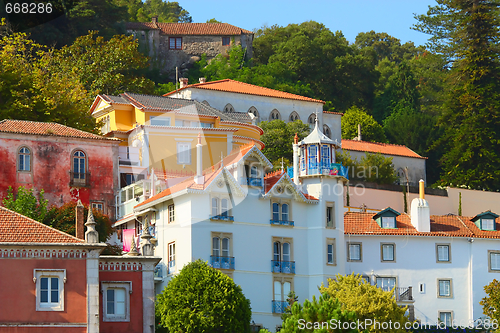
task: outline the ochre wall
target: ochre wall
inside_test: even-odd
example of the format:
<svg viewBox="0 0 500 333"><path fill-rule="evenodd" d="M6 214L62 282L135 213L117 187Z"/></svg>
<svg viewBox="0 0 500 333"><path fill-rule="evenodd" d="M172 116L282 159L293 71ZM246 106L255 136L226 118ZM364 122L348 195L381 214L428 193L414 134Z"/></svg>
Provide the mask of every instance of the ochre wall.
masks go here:
<svg viewBox="0 0 500 333"><path fill-rule="evenodd" d="M99 311L100 325L100 331L108 333L138 333L143 331L143 315L142 282L142 272L138 271L99 271L99 277L100 285L102 281L117 281L115 282L124 281L132 281L132 294L130 294L130 322L103 322L103 293L100 294L100 307Z"/></svg>

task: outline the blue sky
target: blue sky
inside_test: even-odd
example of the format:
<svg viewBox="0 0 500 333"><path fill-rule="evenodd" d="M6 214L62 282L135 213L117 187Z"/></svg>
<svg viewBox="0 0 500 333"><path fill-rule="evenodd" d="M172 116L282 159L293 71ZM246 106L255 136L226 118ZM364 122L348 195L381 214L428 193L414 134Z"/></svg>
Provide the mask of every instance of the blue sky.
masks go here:
<svg viewBox="0 0 500 333"><path fill-rule="evenodd" d="M409 29L416 22L412 14L426 14L429 5L436 5L435 0L311 0L307 1L291 0L254 0L246 1L224 0L178 0L181 6L191 14L194 22L205 22L213 17L220 21L229 23L248 30L252 30L264 26L277 24L281 26L312 20L322 23L332 31L341 30L348 41L353 42L358 33L373 30L377 32L386 32L404 42L411 41L418 45L425 44L428 36Z"/></svg>

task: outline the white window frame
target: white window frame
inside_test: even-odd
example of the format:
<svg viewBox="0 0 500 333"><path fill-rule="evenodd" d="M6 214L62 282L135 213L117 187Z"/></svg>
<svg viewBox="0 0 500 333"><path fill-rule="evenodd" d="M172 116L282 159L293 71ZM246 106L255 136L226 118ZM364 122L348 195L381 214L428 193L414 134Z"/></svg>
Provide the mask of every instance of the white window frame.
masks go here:
<svg viewBox="0 0 500 333"><path fill-rule="evenodd" d="M284 200L271 200L271 220L275 221L283 221L292 222L293 220L292 216L291 201L287 199L282 199ZM276 213L274 209L276 203L278 209L277 214L279 218L278 220L274 219ZM288 212L285 213L283 209L285 204L287 207Z"/></svg>
<svg viewBox="0 0 500 333"><path fill-rule="evenodd" d="M362 262L362 243L358 242L347 242L347 261L350 262ZM351 253L351 246L353 246L358 247L359 257L360 258L352 258Z"/></svg>
<svg viewBox="0 0 500 333"><path fill-rule="evenodd" d="M381 243L380 247L381 255L381 261L384 262L395 262L396 260L396 252L395 254L396 247L394 243Z"/></svg>
<svg viewBox="0 0 500 333"><path fill-rule="evenodd" d="M489 250L488 253L488 271L494 273L500 273L500 251L498 250ZM493 267L493 265L494 261L498 264L497 266ZM494 260L492 260L492 256L495 256L496 260Z"/></svg>
<svg viewBox="0 0 500 333"><path fill-rule="evenodd" d="M35 284L36 306L36 311L64 311L64 285L66 282L66 269L34 269L33 280ZM41 278L58 278L58 292L59 302L49 305L43 305L41 301ZM49 294L50 297L50 291Z"/></svg>
<svg viewBox="0 0 500 333"><path fill-rule="evenodd" d="M327 238L326 243L326 263L327 265L336 266L336 240L332 238ZM330 261L330 257L331 255L331 259Z"/></svg>
<svg viewBox="0 0 500 333"><path fill-rule="evenodd" d="M191 163L191 142L177 142L177 164L185 164L190 165Z"/></svg>
<svg viewBox="0 0 500 333"><path fill-rule="evenodd" d="M448 327L451 327L453 322L453 311L438 311L438 320L441 322L446 323L444 324ZM441 318L442 313L443 314L449 314L449 326L446 322L446 319L444 322Z"/></svg>
<svg viewBox="0 0 500 333"><path fill-rule="evenodd" d="M382 216L381 219L381 227L384 228L388 228L392 229L396 228L396 218L392 216Z"/></svg>
<svg viewBox="0 0 500 333"><path fill-rule="evenodd" d="M155 126L171 126L171 119L170 117L160 116L151 116L149 117L150 121L150 125Z"/></svg>
<svg viewBox="0 0 500 333"><path fill-rule="evenodd" d="M440 243L436 244L436 262L439 263L451 263L451 245L449 244L438 244ZM446 257L448 258L444 258L444 256L442 256L444 250L440 251L440 249L443 249L446 248Z"/></svg>
<svg viewBox="0 0 500 333"><path fill-rule="evenodd" d="M104 202L100 201L92 201L91 204L92 209L95 209L99 211L104 214ZM99 204L102 207L100 208L99 209Z"/></svg>
<svg viewBox="0 0 500 333"><path fill-rule="evenodd" d="M173 274L176 270L176 250L175 241L171 242L169 242L167 246L168 252L167 272L167 274Z"/></svg>
<svg viewBox="0 0 500 333"><path fill-rule="evenodd" d="M326 205L325 218L326 228L336 229L335 208L335 203L333 202L327 202ZM330 209L330 213L329 211ZM329 218L330 216L330 220Z"/></svg>
<svg viewBox="0 0 500 333"><path fill-rule="evenodd" d="M132 281L101 281L101 290L103 297L103 322L130 322L130 295L132 292ZM107 314L107 289L124 289L125 293L125 313L122 315L111 314Z"/></svg>
<svg viewBox="0 0 500 333"><path fill-rule="evenodd" d="M32 166L31 168L32 153L31 149L29 147L25 146L21 146L18 150L17 159L17 171L20 172L31 172ZM23 161L23 165L21 169L21 160ZM27 152L24 151L27 150Z"/></svg>
<svg viewBox="0 0 500 333"><path fill-rule="evenodd" d="M481 218L481 229L483 230L490 231L494 231L495 229L495 220L490 218ZM487 222L487 226L486 226L484 222Z"/></svg>
<svg viewBox="0 0 500 333"><path fill-rule="evenodd" d="M170 204L169 206L168 204L168 223L172 223L175 222L175 206L174 204Z"/></svg>
<svg viewBox="0 0 500 333"><path fill-rule="evenodd" d="M439 278L441 279L437 279L437 297L440 298L452 298L453 296L452 279L450 278ZM446 288L448 289L448 293L446 295ZM441 288L443 285L443 291Z"/></svg>
<svg viewBox="0 0 500 333"><path fill-rule="evenodd" d="M212 196L210 199L210 207L211 217L220 216L222 216L224 212L226 216L232 216L232 210L230 198L226 196ZM227 207L223 207L223 201L227 202ZM214 204L214 199L216 203L216 205L214 205ZM215 211L218 214L214 214Z"/></svg>
<svg viewBox="0 0 500 333"><path fill-rule="evenodd" d="M389 291L396 287L397 287L397 278L393 276L377 276L375 279L375 285L385 291ZM392 283L388 283L389 281L394 282L392 285L392 287L390 289L388 288L391 284ZM389 286L386 286L387 283ZM379 281L381 282L379 285Z"/></svg>

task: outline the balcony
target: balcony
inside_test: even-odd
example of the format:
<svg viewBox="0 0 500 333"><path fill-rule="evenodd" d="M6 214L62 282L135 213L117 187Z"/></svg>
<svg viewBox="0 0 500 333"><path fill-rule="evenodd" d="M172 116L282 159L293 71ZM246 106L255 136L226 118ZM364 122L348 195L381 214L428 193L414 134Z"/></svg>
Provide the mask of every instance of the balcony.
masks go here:
<svg viewBox="0 0 500 333"><path fill-rule="evenodd" d="M277 313L279 314L284 313L289 304L285 301L277 301L273 300L272 303L272 313Z"/></svg>
<svg viewBox="0 0 500 333"><path fill-rule="evenodd" d="M243 185L253 186L258 187L262 187L263 185L262 178L258 178L249 177L245 178L244 179L244 183Z"/></svg>
<svg viewBox="0 0 500 333"><path fill-rule="evenodd" d="M119 164L122 165L129 165L133 166L136 165L140 165L139 150L139 148L124 146L119 146Z"/></svg>
<svg viewBox="0 0 500 333"><path fill-rule="evenodd" d="M224 215L218 215L212 216L211 215L210 220L219 221L227 221L234 222L234 217L232 216L226 215L222 214Z"/></svg>
<svg viewBox="0 0 500 333"><path fill-rule="evenodd" d="M270 220L270 224L273 225L292 226L294 226L294 221L280 220Z"/></svg>
<svg viewBox="0 0 500 333"><path fill-rule="evenodd" d="M333 176L340 176L348 179L348 168L343 166L339 163L335 163L327 164L329 163L307 162L307 168L301 164L301 169L298 174L301 176L324 175ZM287 172L290 177L293 178L293 167L288 167Z"/></svg>
<svg viewBox="0 0 500 333"><path fill-rule="evenodd" d="M116 197L116 208L117 206L116 218L118 219L124 216L133 212L133 207L147 199L148 199L151 192L151 180L141 180L122 188Z"/></svg>
<svg viewBox="0 0 500 333"><path fill-rule="evenodd" d="M293 261L283 261L271 260L272 265L271 270L274 273L276 273L295 274L295 262Z"/></svg>
<svg viewBox="0 0 500 333"><path fill-rule="evenodd" d="M69 186L72 187L90 187L90 172L82 173L78 173L71 171L70 172L70 181Z"/></svg>
<svg viewBox="0 0 500 333"><path fill-rule="evenodd" d="M234 270L235 265L235 261L234 257L227 257L215 256L211 255L210 258L210 264L213 268L222 269Z"/></svg>
<svg viewBox="0 0 500 333"><path fill-rule="evenodd" d="M412 287L395 287L393 292L396 302L414 302L414 300L412 294ZM385 287L380 288L385 291L391 291L392 289L393 288Z"/></svg>
<svg viewBox="0 0 500 333"><path fill-rule="evenodd" d="M176 270L175 260L173 260L168 262L168 274L173 274Z"/></svg>

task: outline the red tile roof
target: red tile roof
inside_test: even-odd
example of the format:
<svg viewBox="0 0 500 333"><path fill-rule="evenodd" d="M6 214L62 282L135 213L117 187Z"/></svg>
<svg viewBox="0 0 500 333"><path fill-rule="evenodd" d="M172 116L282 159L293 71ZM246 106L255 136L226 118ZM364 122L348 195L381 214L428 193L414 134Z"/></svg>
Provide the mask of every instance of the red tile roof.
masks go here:
<svg viewBox="0 0 500 333"><path fill-rule="evenodd" d="M169 35L175 35L179 36L186 35L219 35L226 36L248 34L253 34L253 32L225 23L164 23L142 22L130 22L126 24L126 30L150 30L148 29L160 30L162 34Z"/></svg>
<svg viewBox="0 0 500 333"><path fill-rule="evenodd" d="M0 207L0 242L31 243L84 243L84 241L75 237L36 221L32 219L10 210L4 207Z"/></svg>
<svg viewBox="0 0 500 333"><path fill-rule="evenodd" d="M330 114L340 115L343 116L344 114L339 112L325 111L323 111L323 113Z"/></svg>
<svg viewBox="0 0 500 333"><path fill-rule="evenodd" d="M78 138L111 141L117 141L117 139L105 137L76 129L56 123L50 123L30 121L20 120L12 120L7 119L0 121L0 132L22 134L29 134L49 136L56 136Z"/></svg>
<svg viewBox="0 0 500 333"><path fill-rule="evenodd" d="M474 223L470 221L470 217L450 215L441 216L431 215L431 227L430 232L420 232L415 229L411 223L410 215L402 214L396 218L397 222L397 229L389 229L381 228L373 218L375 214L371 213L348 212L344 214L344 233L352 235L403 235L420 236L467 237L490 238L500 238L500 219L497 219L497 231L484 231L479 229Z"/></svg>
<svg viewBox="0 0 500 333"><path fill-rule="evenodd" d="M425 157L423 157L416 153L412 150L405 146L401 145L371 142L352 140L342 139L342 149L345 150L357 151L375 153L379 153L387 155L391 155L408 157L424 159L428 159Z"/></svg>
<svg viewBox="0 0 500 333"><path fill-rule="evenodd" d="M269 97L298 100L310 102L325 103L324 101L302 96L267 88L228 79L223 79L225 80L214 81L189 85L178 90L166 94L163 96L168 96L177 92L178 91L189 88L195 88L228 92L262 96Z"/></svg>
<svg viewBox="0 0 500 333"><path fill-rule="evenodd" d="M279 170L266 174L264 178L264 193L267 194L272 188L281 178L285 176L286 172L282 171L283 170ZM307 200L317 200L319 199L315 197L297 189L298 193L303 195Z"/></svg>

